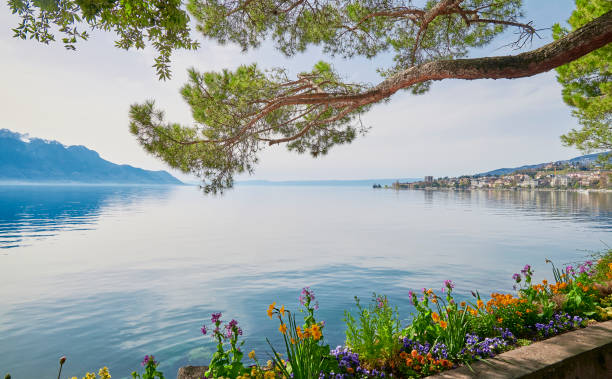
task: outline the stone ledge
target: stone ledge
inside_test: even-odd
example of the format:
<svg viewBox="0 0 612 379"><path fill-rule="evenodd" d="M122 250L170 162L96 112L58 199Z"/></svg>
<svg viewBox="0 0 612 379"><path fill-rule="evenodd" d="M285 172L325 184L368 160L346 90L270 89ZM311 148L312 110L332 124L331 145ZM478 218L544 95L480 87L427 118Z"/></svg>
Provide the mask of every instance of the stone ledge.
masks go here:
<svg viewBox="0 0 612 379"><path fill-rule="evenodd" d="M507 379L514 378L536 379L545 378L612 378L612 321L607 321L561 335L507 352L483 362L478 362L471 365L473 371L466 367L462 367L431 376L432 379L485 378Z"/></svg>
<svg viewBox="0 0 612 379"><path fill-rule="evenodd" d="M177 375L177 379L199 379L204 378L204 375L208 368L207 366L185 366L180 368L179 369Z"/></svg>

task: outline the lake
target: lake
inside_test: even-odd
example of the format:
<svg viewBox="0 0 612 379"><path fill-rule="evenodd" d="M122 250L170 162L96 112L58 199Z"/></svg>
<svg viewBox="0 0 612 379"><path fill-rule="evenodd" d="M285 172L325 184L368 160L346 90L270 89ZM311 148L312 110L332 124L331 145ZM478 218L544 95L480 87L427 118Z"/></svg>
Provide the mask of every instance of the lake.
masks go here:
<svg viewBox="0 0 612 379"><path fill-rule="evenodd" d="M298 186L240 186L220 197L205 196L195 187L31 186L0 186L0 375L10 372L14 379L55 378L60 355L68 356L63 377L81 376L107 365L114 379L128 377L146 354L154 354L167 378L174 378L180 365L206 365L216 347L209 337L200 335L202 323L210 324L210 313L220 311L224 320L237 319L244 332L244 351L254 349L265 362L269 350L265 337L279 344L278 323L265 315L271 301L296 310L301 287L311 286L319 302L318 320L326 320L325 338L333 347L344 342L343 310L354 310L354 295L368 301L373 292L387 295L405 323L411 318L407 292L427 287L439 289L446 278L454 280L458 296L466 299L472 289L488 294L494 291L512 291L512 274L528 263L535 267L536 278L553 278L546 257L560 264L585 259L590 251L602 250L612 243L612 193L594 193L519 191L410 191L374 190L368 187Z"/></svg>

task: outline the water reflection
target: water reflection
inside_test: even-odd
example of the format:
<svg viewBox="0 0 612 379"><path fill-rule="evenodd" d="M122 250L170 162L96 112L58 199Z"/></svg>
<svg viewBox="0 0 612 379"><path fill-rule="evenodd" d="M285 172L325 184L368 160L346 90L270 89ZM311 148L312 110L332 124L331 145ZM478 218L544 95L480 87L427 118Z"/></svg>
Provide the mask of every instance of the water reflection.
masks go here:
<svg viewBox="0 0 612 379"><path fill-rule="evenodd" d="M53 236L63 230L87 230L94 226L104 208L119 203L126 207L136 199L149 196L164 198L167 194L171 187L159 186L146 187L124 186L61 186L41 185L39 186L0 186L0 249L13 248L28 244L29 240Z"/></svg>
<svg viewBox="0 0 612 379"><path fill-rule="evenodd" d="M494 209L499 214L515 213L517 212L546 219L554 218L563 219L571 219L598 223L592 227L607 229L611 229L610 220L612 213L612 193L598 192L581 193L573 191L546 191L524 190L499 190L451 191L440 190L436 191L422 190L424 203L431 205L437 202L441 206L452 204L460 204L471 207L477 206Z"/></svg>
<svg viewBox="0 0 612 379"><path fill-rule="evenodd" d="M240 187L223 197L207 197L194 188L78 187L0 187L0 237L9 254L0 255L0 370L10 371L15 378L53 377L59 354L69 355L66 375L80 375L108 364L114 379L128 377L145 354L156 354L167 377L172 377L180 365L206 363L215 348L198 330L212 312L222 311L226 319L237 318L245 331L246 350L269 351L264 337L279 341L278 325L265 314L266 305L274 301L295 309L300 288L309 285L316 290L321 307L320 316L328 325L326 336L331 344L343 343L343 310L353 308L353 295L367 300L374 291L387 294L405 320L410 317L408 289L438 288L446 278L456 281L458 294L466 297L473 288L485 293L510 290L512 273L529 262L539 275L551 271L544 258L562 262L577 259L577 249L600 249L612 226L612 194L520 191L391 191L341 187Z"/></svg>

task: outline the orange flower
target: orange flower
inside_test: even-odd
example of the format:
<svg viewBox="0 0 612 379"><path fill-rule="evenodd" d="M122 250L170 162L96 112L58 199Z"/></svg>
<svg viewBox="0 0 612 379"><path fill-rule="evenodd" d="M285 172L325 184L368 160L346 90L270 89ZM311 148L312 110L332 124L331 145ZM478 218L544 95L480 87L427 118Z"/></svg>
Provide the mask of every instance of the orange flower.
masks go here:
<svg viewBox="0 0 612 379"><path fill-rule="evenodd" d="M351 367L350 367L346 368L346 369L349 374L353 374L354 373L354 369Z"/></svg>
<svg viewBox="0 0 612 379"><path fill-rule="evenodd" d="M300 326L297 326L296 329L296 333L298 337L298 338L303 339L304 337L304 335L302 331Z"/></svg>
<svg viewBox="0 0 612 379"><path fill-rule="evenodd" d="M310 332L314 340L319 340L322 336L322 334L320 328L318 324L313 324L310 328Z"/></svg>
<svg viewBox="0 0 612 379"><path fill-rule="evenodd" d="M283 317L285 314L285 309L284 305L282 306L281 307L279 311L279 312Z"/></svg>
<svg viewBox="0 0 612 379"><path fill-rule="evenodd" d="M405 361L407 366L411 366L413 362L413 360L409 358L408 357Z"/></svg>
<svg viewBox="0 0 612 379"><path fill-rule="evenodd" d="M274 309L276 303L274 302L271 304L270 304L267 310L267 315L271 318L273 317L273 313Z"/></svg>
<svg viewBox="0 0 612 379"><path fill-rule="evenodd" d="M440 326L444 329L446 329L447 325L447 321L446 323L443 319L441 322L440 320Z"/></svg>
<svg viewBox="0 0 612 379"><path fill-rule="evenodd" d="M421 368L421 366L419 365L415 365L414 368L414 370L419 371Z"/></svg>
<svg viewBox="0 0 612 379"><path fill-rule="evenodd" d="M286 324L282 323L281 323L279 327L279 331L283 334L285 334L287 329L287 328Z"/></svg>
<svg viewBox="0 0 612 379"><path fill-rule="evenodd" d="M432 318L435 323L436 321L436 323L440 321L440 319L439 315L435 312L434 311L431 315Z"/></svg>
<svg viewBox="0 0 612 379"><path fill-rule="evenodd" d="M548 283L546 279L542 280L542 285L546 286Z"/></svg>
<svg viewBox="0 0 612 379"><path fill-rule="evenodd" d="M419 355L418 354L417 350L414 350L414 348L411 352L411 356L414 358L415 358Z"/></svg>
<svg viewBox="0 0 612 379"><path fill-rule="evenodd" d="M462 308L466 306L466 302L464 301L463 300L460 304L460 305Z"/></svg>
<svg viewBox="0 0 612 379"><path fill-rule="evenodd" d="M497 319L497 321L498 323L502 323L503 321L503 317L502 319L501 317Z"/></svg>
<svg viewBox="0 0 612 379"><path fill-rule="evenodd" d="M482 308L483 308L484 304L484 302L483 301L479 299L477 302L477 305L479 309Z"/></svg>
<svg viewBox="0 0 612 379"><path fill-rule="evenodd" d="M408 356L408 354L404 351L403 350L400 354L400 358L405 360Z"/></svg>

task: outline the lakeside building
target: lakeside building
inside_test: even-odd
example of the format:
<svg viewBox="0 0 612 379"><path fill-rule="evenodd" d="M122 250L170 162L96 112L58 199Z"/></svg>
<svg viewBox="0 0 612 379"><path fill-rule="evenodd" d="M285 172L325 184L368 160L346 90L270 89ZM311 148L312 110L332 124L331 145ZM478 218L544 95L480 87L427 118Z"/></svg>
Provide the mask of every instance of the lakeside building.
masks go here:
<svg viewBox="0 0 612 379"><path fill-rule="evenodd" d="M507 175L477 176L471 177L467 176L457 177L447 177L434 179L433 176L426 176L423 181L408 183L401 183L398 181L393 184L393 188L399 189L440 188L451 188L462 189L466 188L481 189L493 188L500 189L510 189L523 188L528 189L542 188L573 189L583 188L606 189L612 189L612 171L596 170L586 171L586 170L567 172L567 170L561 174L557 174L558 166L551 166L554 171L541 170L530 172L512 173Z"/></svg>

